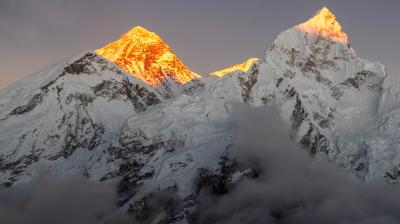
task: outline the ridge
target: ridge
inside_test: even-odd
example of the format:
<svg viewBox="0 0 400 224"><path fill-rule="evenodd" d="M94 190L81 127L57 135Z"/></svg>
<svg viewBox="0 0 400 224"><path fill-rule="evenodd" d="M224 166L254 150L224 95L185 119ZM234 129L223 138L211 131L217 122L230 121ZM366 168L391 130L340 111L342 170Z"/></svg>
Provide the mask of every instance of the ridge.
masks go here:
<svg viewBox="0 0 400 224"><path fill-rule="evenodd" d="M229 73L240 70L240 71L245 72L247 72L255 62L259 60L258 58L249 58L248 60L243 63L239 64L236 64L224 69L210 73L210 75L219 76L217 77L222 77Z"/></svg>

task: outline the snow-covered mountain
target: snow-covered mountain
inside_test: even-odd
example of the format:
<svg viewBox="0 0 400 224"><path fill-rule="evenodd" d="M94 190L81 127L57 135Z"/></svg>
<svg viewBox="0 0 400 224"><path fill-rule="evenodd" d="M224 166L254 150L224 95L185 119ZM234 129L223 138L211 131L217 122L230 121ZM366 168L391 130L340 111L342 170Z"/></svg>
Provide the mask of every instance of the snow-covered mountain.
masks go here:
<svg viewBox="0 0 400 224"><path fill-rule="evenodd" d="M382 85L386 76L385 68L382 64L361 59L350 46L347 36L334 16L327 8L323 8L311 19L280 34L266 54L259 67L260 73L252 91L255 105L269 104L278 105L285 120L289 121L295 133L295 138L311 153L323 152L327 153L330 159L337 162L340 166L349 168L365 179L375 179L381 177L385 170L377 167L377 158L374 158L375 149L366 143L366 135L370 136L377 127L376 119L382 94ZM387 165L395 161L384 161ZM379 169L380 175L374 173Z"/></svg>
<svg viewBox="0 0 400 224"><path fill-rule="evenodd" d="M104 159L101 155L101 151L108 147L109 143L128 118L162 102L163 98L155 89L121 71L118 67L105 59L93 53L86 53L39 72L20 81L9 88L1 92L1 141L1 178L3 182L13 182L29 178L31 171L41 163L45 163L49 168L76 175L83 175L88 166L89 158L96 160L93 156Z"/></svg>
<svg viewBox="0 0 400 224"><path fill-rule="evenodd" d="M400 144L397 134L400 118L399 78L387 74L382 64L361 59L350 46L348 38L336 18L327 8L323 8L311 19L280 34L262 58L249 61L207 76L201 77L192 72L173 54L171 50L157 35L142 28L135 28L116 41L96 51L82 54L29 76L0 92L0 181L8 185L29 181L38 168L50 170L60 176L79 175L98 181L119 181L122 208L134 212L140 212L140 206L149 193L165 189L175 189L182 206L176 211L176 220L183 220L190 211L196 192L196 180L201 169L206 168L217 173L223 172L224 156L229 149L232 134L231 117L232 107L237 101L255 106L270 105L278 108L284 121L291 125L293 138L312 154L325 153L332 162L351 171L364 180L384 179L395 184L400 176Z"/></svg>
<svg viewBox="0 0 400 224"><path fill-rule="evenodd" d="M150 85L156 86L161 84L169 76L181 84L185 84L200 76L192 71L175 55L170 47L155 33L149 31L143 27L137 26L132 29L117 40L97 50L96 53L104 57L117 65L124 70Z"/></svg>
<svg viewBox="0 0 400 224"><path fill-rule="evenodd" d="M312 154L320 152L326 153L330 159L340 166L348 169L367 181L383 179L391 183L398 183L399 151L397 121L399 100L398 95L399 77L387 74L382 64L361 59L350 46L348 38L334 16L327 8L323 8L311 19L280 34L266 54L259 67L260 73L252 91L254 101L254 105L270 104L279 106L283 118L290 123L295 133L295 138Z"/></svg>

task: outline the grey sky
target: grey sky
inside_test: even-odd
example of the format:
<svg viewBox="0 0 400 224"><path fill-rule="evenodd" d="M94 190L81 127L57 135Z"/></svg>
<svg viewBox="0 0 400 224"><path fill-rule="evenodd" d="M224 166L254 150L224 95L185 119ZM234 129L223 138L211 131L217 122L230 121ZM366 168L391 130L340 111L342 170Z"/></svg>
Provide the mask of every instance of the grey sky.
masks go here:
<svg viewBox="0 0 400 224"><path fill-rule="evenodd" d="M328 1L316 0L187 0L69 0L0 0L0 89L23 77L58 61L86 50L95 49L113 40L134 26L141 25L159 34L175 51L180 58L194 71L203 74L226 67L231 64L242 62L249 57L260 57L277 35L284 30L309 18L318 10L326 5L334 12L350 37L351 44L362 58L380 61L386 65L389 72L400 74L400 47L398 43L400 32L399 26L400 18L400 0L334 0Z"/></svg>

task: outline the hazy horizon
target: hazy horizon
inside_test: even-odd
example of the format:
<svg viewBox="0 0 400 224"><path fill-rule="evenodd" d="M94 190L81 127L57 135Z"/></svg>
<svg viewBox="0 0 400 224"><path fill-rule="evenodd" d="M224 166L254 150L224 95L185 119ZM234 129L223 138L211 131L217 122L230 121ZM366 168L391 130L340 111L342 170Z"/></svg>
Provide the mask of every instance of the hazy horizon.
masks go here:
<svg viewBox="0 0 400 224"><path fill-rule="evenodd" d="M279 33L312 17L315 12L326 5L338 18L350 38L350 43L362 58L382 62L390 73L400 74L400 53L397 43L400 32L397 28L400 15L396 13L400 8L400 2L392 0L381 2L369 0L355 0L351 2L343 0L332 1L312 0L299 0L294 3L288 0L254 0L246 1L232 0L228 2L207 0L197 1L172 0L168 1L149 1L139 0L134 2L127 0L119 0L111 2L104 0L90 0L83 2L76 0L52 0L23 1L0 0L0 29L4 31L0 37L0 65L2 69L0 73L0 90L25 76L64 59L88 50L94 50L114 40L134 26L143 26L160 35L189 68L200 74L206 74L246 60L251 57L261 57Z"/></svg>

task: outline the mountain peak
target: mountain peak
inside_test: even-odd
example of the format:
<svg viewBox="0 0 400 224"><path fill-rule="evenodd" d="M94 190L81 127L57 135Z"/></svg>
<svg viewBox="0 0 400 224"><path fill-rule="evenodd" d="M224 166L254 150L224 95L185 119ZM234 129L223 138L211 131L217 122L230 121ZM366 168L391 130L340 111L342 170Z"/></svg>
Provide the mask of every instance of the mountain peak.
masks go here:
<svg viewBox="0 0 400 224"><path fill-rule="evenodd" d="M126 34L122 35L130 38L139 39L161 39L156 33L152 32L145 28L141 26L136 26L130 30L129 30Z"/></svg>
<svg viewBox="0 0 400 224"><path fill-rule="evenodd" d="M303 23L297 26L297 28L305 32L309 33L316 34L324 38L337 42L348 43L348 35L344 32L342 27L338 21L336 17L327 7L324 7L316 13L314 17Z"/></svg>
<svg viewBox="0 0 400 224"><path fill-rule="evenodd" d="M136 26L132 28L128 33L131 32L139 32L154 33L148 30L144 27L140 26Z"/></svg>
<svg viewBox="0 0 400 224"><path fill-rule="evenodd" d="M169 46L162 40L160 36L155 33L150 31L145 28L140 26L136 26L123 35L118 39L97 50L96 53L111 61L127 72L150 85L154 86L158 86L169 77L181 84L185 84L200 76L193 72L177 57Z"/></svg>
<svg viewBox="0 0 400 224"><path fill-rule="evenodd" d="M325 6L315 14L320 15L326 16L328 15L332 16L336 16Z"/></svg>

